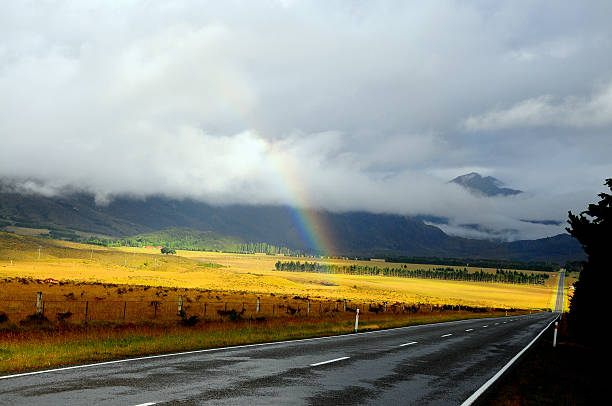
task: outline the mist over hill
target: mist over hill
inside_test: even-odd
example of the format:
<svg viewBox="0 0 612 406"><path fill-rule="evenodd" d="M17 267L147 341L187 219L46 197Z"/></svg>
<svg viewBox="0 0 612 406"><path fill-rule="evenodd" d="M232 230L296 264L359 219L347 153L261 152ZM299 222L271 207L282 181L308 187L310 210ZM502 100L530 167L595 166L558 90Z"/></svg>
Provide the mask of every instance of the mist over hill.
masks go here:
<svg viewBox="0 0 612 406"><path fill-rule="evenodd" d="M234 244L263 242L279 247L313 253L352 256L406 256L474 258L553 262L563 263L584 258L583 250L573 238L564 234L542 239L517 241L509 243L449 236L437 227L425 224L422 220L406 216L387 214L376 214L360 211L337 213L322 210L310 212L325 226L330 246L324 247L328 252L318 252L297 222L295 209L288 206L212 205L189 199L180 200L157 196L141 199L118 197L106 205L96 205L94 195L79 193L53 197L4 191L0 195L0 227L9 230L15 227L50 229L58 237L94 234L116 238L125 237L179 227L204 232L215 241L230 241Z"/></svg>

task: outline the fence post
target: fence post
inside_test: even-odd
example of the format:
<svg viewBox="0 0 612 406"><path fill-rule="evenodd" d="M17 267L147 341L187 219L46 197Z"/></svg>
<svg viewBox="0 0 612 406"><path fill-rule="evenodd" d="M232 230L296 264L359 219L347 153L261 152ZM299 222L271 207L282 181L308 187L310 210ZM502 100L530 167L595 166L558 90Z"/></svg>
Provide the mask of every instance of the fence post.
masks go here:
<svg viewBox="0 0 612 406"><path fill-rule="evenodd" d="M124 301L123 316L123 321L125 321L126 315L126 311L127 301Z"/></svg>
<svg viewBox="0 0 612 406"><path fill-rule="evenodd" d="M357 333L358 329L359 314L359 310L357 307L356 311L355 324L355 333Z"/></svg>
<svg viewBox="0 0 612 406"><path fill-rule="evenodd" d="M256 310L256 314L259 314L260 310L260 297L257 297L257 303Z"/></svg>
<svg viewBox="0 0 612 406"><path fill-rule="evenodd" d="M207 308L207 304L205 301L204 306L204 318L206 315Z"/></svg>
<svg viewBox="0 0 612 406"><path fill-rule="evenodd" d="M387 303L385 300L384 305L384 312L387 312Z"/></svg>
<svg viewBox="0 0 612 406"><path fill-rule="evenodd" d="M43 307L42 292L37 292L36 309L36 316L42 316L43 314Z"/></svg>
<svg viewBox="0 0 612 406"><path fill-rule="evenodd" d="M179 295L178 297L178 301L177 314L180 315L182 314L183 310L183 300L182 295Z"/></svg>
<svg viewBox="0 0 612 406"><path fill-rule="evenodd" d="M85 311L85 316L84 314L85 321L87 321L88 313L88 299L86 302Z"/></svg>
<svg viewBox="0 0 612 406"><path fill-rule="evenodd" d="M310 312L310 299L308 299L307 306L307 313L309 316Z"/></svg>
<svg viewBox="0 0 612 406"><path fill-rule="evenodd" d="M347 301L345 298L343 301L343 311L346 312L347 308Z"/></svg>

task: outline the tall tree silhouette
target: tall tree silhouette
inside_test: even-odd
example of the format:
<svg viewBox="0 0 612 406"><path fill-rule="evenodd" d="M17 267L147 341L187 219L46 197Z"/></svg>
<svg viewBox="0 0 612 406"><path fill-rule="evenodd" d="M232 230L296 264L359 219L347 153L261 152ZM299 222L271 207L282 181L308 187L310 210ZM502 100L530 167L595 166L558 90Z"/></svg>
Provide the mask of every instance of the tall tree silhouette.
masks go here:
<svg viewBox="0 0 612 406"><path fill-rule="evenodd" d="M569 325L579 340L587 342L592 340L605 322L602 318L606 303L610 294L610 268L612 264L612 195L605 193L599 193L600 201L596 203L588 205L588 209L578 215L568 213L570 227L565 229L581 243L587 256L587 261L582 271L570 304ZM612 191L612 178L605 181L605 185Z"/></svg>

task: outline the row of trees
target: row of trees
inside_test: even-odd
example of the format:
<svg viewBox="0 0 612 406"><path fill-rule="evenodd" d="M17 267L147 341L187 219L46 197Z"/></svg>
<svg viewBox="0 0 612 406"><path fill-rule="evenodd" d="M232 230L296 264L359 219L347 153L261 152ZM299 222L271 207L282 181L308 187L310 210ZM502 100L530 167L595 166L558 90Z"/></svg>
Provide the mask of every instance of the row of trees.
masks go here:
<svg viewBox="0 0 612 406"><path fill-rule="evenodd" d="M510 269L519 269L556 272L561 268L558 264L546 262L497 260L495 259L481 259L459 258L429 257L399 256L383 256L386 262L397 263L426 264L453 266L467 266L483 268Z"/></svg>
<svg viewBox="0 0 612 406"><path fill-rule="evenodd" d="M190 238L191 239L183 238L174 240L166 238L159 238L128 237L114 240L110 239L92 238L80 241L86 243L110 247L115 247L126 246L131 247L154 246L160 245L174 249L213 251L250 254L261 253L270 255L303 256L303 252L262 242L237 243L232 241Z"/></svg>
<svg viewBox="0 0 612 406"><path fill-rule="evenodd" d="M372 266L324 264L316 262L287 261L285 262L277 261L274 268L278 271L303 272L309 272L339 274L392 276L412 278L483 282L497 282L523 284L543 284L549 278L549 274L533 273L527 273L509 270L497 269L495 273L481 271L470 272L467 268L459 269L448 267L442 267L430 269L408 269L407 264L397 268Z"/></svg>
<svg viewBox="0 0 612 406"><path fill-rule="evenodd" d="M270 255L299 256L304 254L300 251L293 250L286 247L280 247L270 244L263 242L253 243L253 242L238 244L237 252L242 253L247 253L251 254L256 253L262 253Z"/></svg>

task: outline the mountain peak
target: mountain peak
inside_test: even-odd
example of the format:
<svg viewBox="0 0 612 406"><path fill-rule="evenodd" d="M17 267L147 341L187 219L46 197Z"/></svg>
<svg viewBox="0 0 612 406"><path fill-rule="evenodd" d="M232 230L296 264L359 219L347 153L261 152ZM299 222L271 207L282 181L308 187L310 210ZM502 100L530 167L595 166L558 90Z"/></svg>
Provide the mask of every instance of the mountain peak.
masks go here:
<svg viewBox="0 0 612 406"><path fill-rule="evenodd" d="M460 185L467 189L471 192L477 194L484 195L488 197L496 196L500 195L505 196L509 196L522 193L522 191L514 189L502 187L503 186L503 182L491 176L484 177L475 171L467 174L459 176L451 180L450 183L455 183Z"/></svg>

